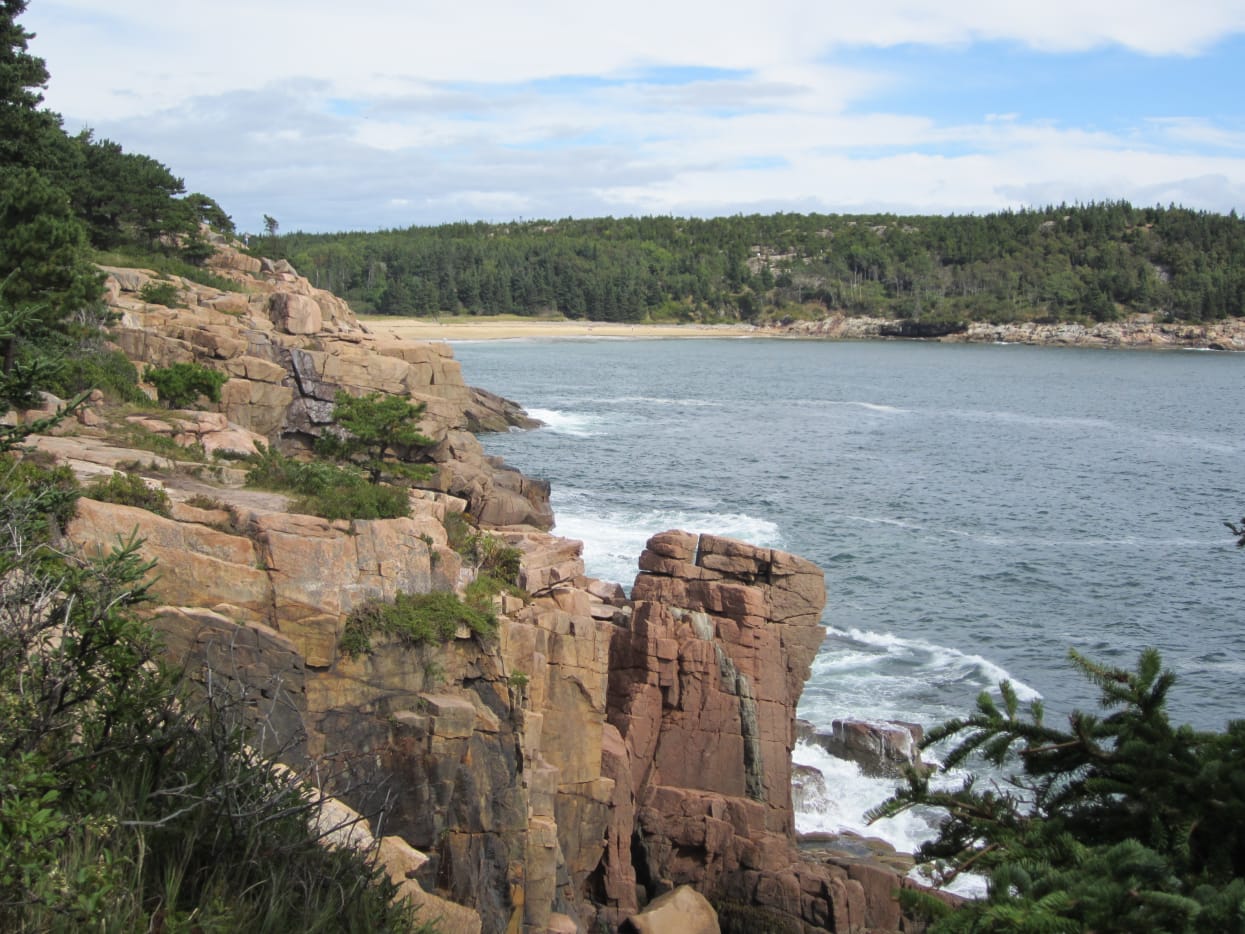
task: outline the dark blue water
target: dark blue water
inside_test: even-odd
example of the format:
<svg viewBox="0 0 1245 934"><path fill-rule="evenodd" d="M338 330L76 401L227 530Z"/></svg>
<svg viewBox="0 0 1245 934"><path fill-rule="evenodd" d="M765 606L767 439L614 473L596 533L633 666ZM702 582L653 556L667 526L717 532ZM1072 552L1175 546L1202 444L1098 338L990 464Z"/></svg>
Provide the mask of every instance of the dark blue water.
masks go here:
<svg viewBox="0 0 1245 934"><path fill-rule="evenodd" d="M1170 705L1174 719L1214 730L1245 714L1242 679L1245 674L1245 556L1222 523L1245 514L1245 408L1240 404L1245 355L1183 352L1147 353L1002 346L715 340L492 342L455 345L467 381L513 398L550 424L544 430L485 437L486 447L527 473L551 479L559 532L585 541L589 573L630 584L646 536L670 527L732 535L796 552L822 565L828 576L827 637L801 704L801 714L820 723L841 715L935 722L967 711L980 691L1009 676L1027 698L1041 694L1050 714L1096 705L1097 696L1065 660L1070 647L1104 662L1132 665L1143 646L1156 646L1179 677Z"/></svg>
<svg viewBox="0 0 1245 934"><path fill-rule="evenodd" d="M1117 352L1002 346L748 340L463 342L454 346L468 381L513 398L551 423L545 430L485 437L486 446L522 470L552 480L560 532L586 540L590 573L629 583L646 535L673 526L739 535L806 555L826 569L830 596L825 618L830 634L818 671L807 691L806 708L844 713L860 691L880 713L929 721L960 710L1004 671L1059 710L1094 698L1064 659L1070 646L1102 660L1129 664L1143 646L1155 645L1181 677L1171 704L1177 718L1211 729L1245 713L1245 610L1239 596L1245 561L1222 522L1245 512L1245 409L1239 403L1245 355Z"/></svg>

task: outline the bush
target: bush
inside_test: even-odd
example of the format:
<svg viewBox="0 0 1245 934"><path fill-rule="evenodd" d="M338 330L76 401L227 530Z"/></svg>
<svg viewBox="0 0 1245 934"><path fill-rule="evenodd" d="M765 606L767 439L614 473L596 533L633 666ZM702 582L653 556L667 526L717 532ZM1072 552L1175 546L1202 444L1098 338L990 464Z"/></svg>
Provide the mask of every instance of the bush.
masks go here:
<svg viewBox="0 0 1245 934"><path fill-rule="evenodd" d="M446 533L449 547L460 554L465 554L471 537L475 533L475 529L465 514L461 512L447 512L443 523Z"/></svg>
<svg viewBox="0 0 1245 934"><path fill-rule="evenodd" d="M496 595L504 593L517 597L526 601L530 600L530 594L514 584L490 574L482 573L464 588L464 600L469 605L484 612L492 612L493 606L493 599Z"/></svg>
<svg viewBox="0 0 1245 934"><path fill-rule="evenodd" d="M140 475L125 473L113 473L107 477L99 479L82 489L82 495L95 500L145 509L162 516L169 517L171 505L167 494L162 488L149 486Z"/></svg>
<svg viewBox="0 0 1245 934"><path fill-rule="evenodd" d="M37 540L55 540L74 515L80 486L69 466L48 466L38 462L37 455L29 455L17 461L12 454L0 455L0 495L13 504L26 504L27 515L24 519L29 534L33 534Z"/></svg>
<svg viewBox="0 0 1245 934"><path fill-rule="evenodd" d="M145 403L150 401L138 386L138 370L122 351L95 350L67 355L50 388L58 397L67 398L81 392L99 388L111 400L131 403Z"/></svg>
<svg viewBox="0 0 1245 934"><path fill-rule="evenodd" d="M328 519L384 519L405 517L410 515L409 496L403 488L370 484L359 470L316 461L299 462L267 447L254 461L247 475L247 485L274 490L294 492L300 497L298 507L301 511Z"/></svg>
<svg viewBox="0 0 1245 934"><path fill-rule="evenodd" d="M204 396L214 403L220 402L220 389L228 379L227 374L210 369L194 362L177 362L168 367L148 369L145 377L147 382L155 386L161 400L170 408L187 408L196 404L199 397Z"/></svg>
<svg viewBox="0 0 1245 934"><path fill-rule="evenodd" d="M507 544L497 536L475 528L465 514L456 512L446 514L443 524L446 531L448 545L474 565L478 573L489 575L508 585L517 585L522 555L520 550Z"/></svg>
<svg viewBox="0 0 1245 934"><path fill-rule="evenodd" d="M176 284L170 281L162 280L150 280L143 285L138 294L141 300L147 303L161 305L172 308L181 305L180 298L180 290Z"/></svg>
<svg viewBox="0 0 1245 934"><path fill-rule="evenodd" d="M126 422L117 428L115 434L126 446L151 452L173 460L188 460L203 463L208 459L201 444L181 445L172 436L153 431L143 426Z"/></svg>
<svg viewBox="0 0 1245 934"><path fill-rule="evenodd" d="M216 274L208 269L198 266L172 255L142 250L133 245L124 249L115 251L100 251L95 253L95 262L101 265L122 267L151 269L165 275L175 275L184 279L224 291L238 291L240 287L236 282Z"/></svg>
<svg viewBox="0 0 1245 934"><path fill-rule="evenodd" d="M496 632L496 618L491 611L468 606L452 593L439 592L419 595L399 594L392 603L373 601L351 614L338 644L342 652L353 657L372 652L372 637L376 635L395 637L403 645L409 648L430 644L444 644L453 638L459 626L464 625L478 636L490 637Z"/></svg>
<svg viewBox="0 0 1245 934"><path fill-rule="evenodd" d="M425 412L425 403L414 404L401 397L373 392L357 398L343 391L338 391L333 413L334 427L317 440L317 451L326 457L363 468L372 484L377 484L385 477L417 483L426 482L435 472L431 465L411 462L423 449L433 444L432 440L419 432L417 424Z"/></svg>

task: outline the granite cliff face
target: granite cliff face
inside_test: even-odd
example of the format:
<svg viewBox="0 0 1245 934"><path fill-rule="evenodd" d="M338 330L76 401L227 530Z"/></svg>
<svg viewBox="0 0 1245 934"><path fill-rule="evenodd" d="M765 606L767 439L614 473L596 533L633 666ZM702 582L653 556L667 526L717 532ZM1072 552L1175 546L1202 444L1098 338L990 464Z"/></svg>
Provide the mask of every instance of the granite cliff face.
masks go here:
<svg viewBox="0 0 1245 934"><path fill-rule="evenodd" d="M412 492L410 519L330 521L293 513L282 496L242 488L240 470L159 459L157 476L174 502L170 516L84 499L66 535L89 552L136 534L160 569L152 615L173 660L241 699L257 729L254 741L321 776L326 788L370 819L389 870L447 931L529 932L614 930L651 899L688 883L718 905L727 929L746 930L760 918L789 930L905 930L893 891L905 883L891 870L801 853L794 843L790 760L797 702L822 635L819 620L825 597L823 572L793 555L709 536L667 531L649 541L632 592L584 576L580 543L552 536L546 487L484 456L471 430L523 422L517 407L466 386L446 346L376 340L337 298L312 288L291 269L222 249L216 267L237 280L239 292L221 292L180 282L185 309L142 303L143 272L109 270L110 303L122 316L113 338L136 363L158 365L190 358L229 373L219 412L139 416L147 429L244 453L261 443L303 447L327 424L336 390L393 392L425 403L439 474L431 489ZM499 635L485 641L463 630L448 645L413 648L382 636L358 656L342 651L341 638L352 609L402 593L463 590L478 569L450 545L445 515L462 511L521 554L519 582L527 596L498 597ZM39 440L42 449L88 477L152 457L123 447L108 432L110 413L99 407L83 411L74 433Z"/></svg>
<svg viewBox="0 0 1245 934"><path fill-rule="evenodd" d="M139 294L154 272L106 268L106 303L120 316L111 337L131 359L153 367L194 360L229 374L219 409L231 424L260 434L282 448L307 447L330 422L335 394L340 389L402 395L427 406L421 429L437 443L427 456L440 467L437 487L467 500L473 514L492 525L525 524L547 529L553 525L546 484L526 478L484 454L472 431L531 424L513 403L467 386L447 344L381 339L367 332L341 298L312 286L283 261L259 260L222 245L211 264L214 272L238 282L238 291L224 292L178 278L181 306L172 308L143 302Z"/></svg>

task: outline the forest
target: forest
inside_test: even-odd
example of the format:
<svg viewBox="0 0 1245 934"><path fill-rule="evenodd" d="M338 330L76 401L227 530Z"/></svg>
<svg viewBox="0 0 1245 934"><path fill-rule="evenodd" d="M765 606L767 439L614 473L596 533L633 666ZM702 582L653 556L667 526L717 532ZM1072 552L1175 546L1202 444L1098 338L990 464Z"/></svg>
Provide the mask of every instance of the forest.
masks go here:
<svg viewBox="0 0 1245 934"><path fill-rule="evenodd" d="M1240 218L1176 207L1139 207L1112 201L979 215L937 216L782 214L696 219L669 216L461 223L383 231L324 234L289 233L260 239L263 251L286 257L316 285L345 296L360 311L403 316L444 314L550 316L608 321L750 321L822 317L833 312L948 325L970 321L1106 321L1147 312L1169 321L1207 321L1245 314L1245 225Z"/></svg>

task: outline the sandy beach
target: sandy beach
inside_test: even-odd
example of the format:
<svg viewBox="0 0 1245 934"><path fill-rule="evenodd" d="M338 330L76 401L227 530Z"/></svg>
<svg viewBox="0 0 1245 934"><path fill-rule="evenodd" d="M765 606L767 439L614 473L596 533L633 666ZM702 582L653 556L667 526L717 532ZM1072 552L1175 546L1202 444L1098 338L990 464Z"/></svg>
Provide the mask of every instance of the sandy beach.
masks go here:
<svg viewBox="0 0 1245 934"><path fill-rule="evenodd" d="M360 315L359 320L375 333L392 335L410 339L430 341L584 338L678 339L753 336L758 332L748 325L639 325L605 322L530 320L488 317L427 319L374 315Z"/></svg>

